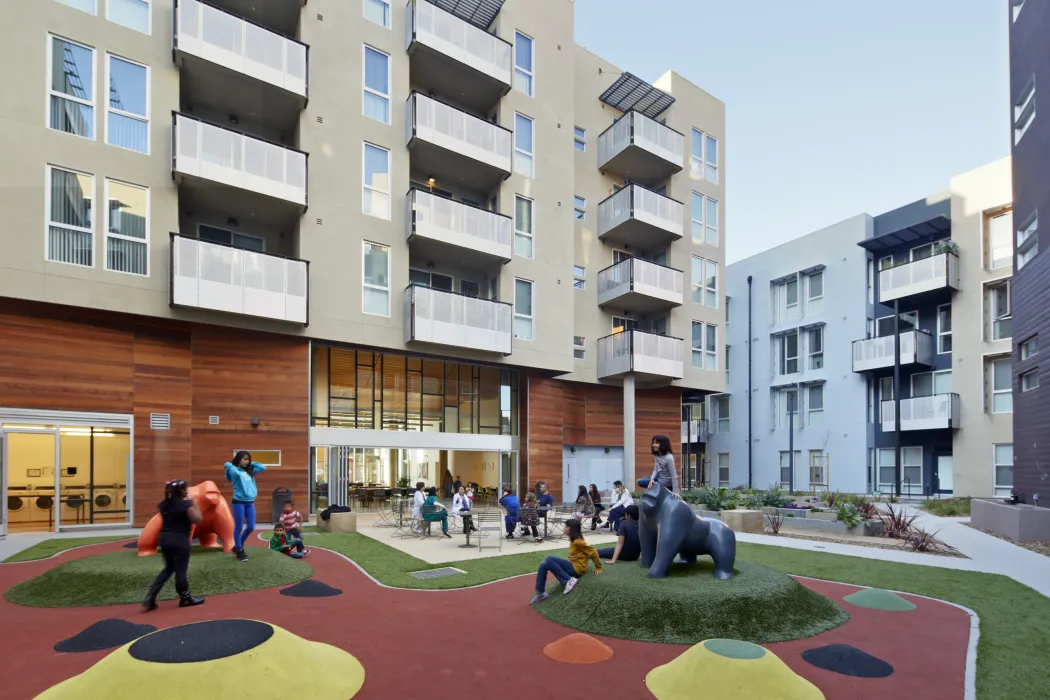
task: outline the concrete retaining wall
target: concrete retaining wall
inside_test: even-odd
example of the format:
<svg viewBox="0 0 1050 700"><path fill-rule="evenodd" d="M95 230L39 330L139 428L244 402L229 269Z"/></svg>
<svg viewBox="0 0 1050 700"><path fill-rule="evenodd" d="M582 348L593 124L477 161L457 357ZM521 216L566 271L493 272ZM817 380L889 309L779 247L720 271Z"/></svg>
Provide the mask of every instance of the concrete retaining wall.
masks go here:
<svg viewBox="0 0 1050 700"><path fill-rule="evenodd" d="M971 523L975 526L1004 536L1020 542L1050 541L1050 509L1023 504L1011 505L995 499L972 499L971 504Z"/></svg>

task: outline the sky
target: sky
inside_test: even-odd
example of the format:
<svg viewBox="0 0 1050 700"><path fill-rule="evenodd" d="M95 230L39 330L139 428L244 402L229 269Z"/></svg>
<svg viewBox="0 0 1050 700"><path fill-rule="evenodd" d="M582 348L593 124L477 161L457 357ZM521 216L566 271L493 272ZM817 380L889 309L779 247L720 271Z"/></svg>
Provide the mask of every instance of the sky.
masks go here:
<svg viewBox="0 0 1050 700"><path fill-rule="evenodd" d="M650 83L671 68L725 103L727 128L723 153L727 189L725 214L727 262L731 263L863 212L876 215L948 188L950 177L1009 155L1008 34L1006 0L798 0L576 0L576 42Z"/></svg>

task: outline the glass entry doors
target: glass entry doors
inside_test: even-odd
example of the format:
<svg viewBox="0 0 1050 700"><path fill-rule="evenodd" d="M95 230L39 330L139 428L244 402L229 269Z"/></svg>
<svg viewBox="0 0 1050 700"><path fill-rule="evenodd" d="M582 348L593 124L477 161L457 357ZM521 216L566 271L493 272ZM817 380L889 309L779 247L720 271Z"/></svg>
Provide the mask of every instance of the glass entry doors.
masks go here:
<svg viewBox="0 0 1050 700"><path fill-rule="evenodd" d="M55 513L56 480L55 476L57 435L55 431L9 432L2 433L5 452L4 460L4 497L8 532L14 534L25 532L51 532L56 530Z"/></svg>
<svg viewBox="0 0 1050 700"><path fill-rule="evenodd" d="M500 489L506 488L510 488L511 492L520 496L519 489L518 456L516 452L500 452L499 456L500 474Z"/></svg>

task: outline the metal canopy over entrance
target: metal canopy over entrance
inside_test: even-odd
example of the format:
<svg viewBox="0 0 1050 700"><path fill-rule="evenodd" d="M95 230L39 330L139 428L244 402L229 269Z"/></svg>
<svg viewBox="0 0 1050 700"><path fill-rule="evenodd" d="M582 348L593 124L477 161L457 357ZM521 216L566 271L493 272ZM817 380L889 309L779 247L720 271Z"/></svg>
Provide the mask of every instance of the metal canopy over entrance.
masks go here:
<svg viewBox="0 0 1050 700"><path fill-rule="evenodd" d="M491 26L502 7L504 0L428 0L434 5L469 23L486 30Z"/></svg>
<svg viewBox="0 0 1050 700"><path fill-rule="evenodd" d="M622 112L636 111L650 118L656 118L675 102L675 98L628 72L624 72L598 99L604 103Z"/></svg>

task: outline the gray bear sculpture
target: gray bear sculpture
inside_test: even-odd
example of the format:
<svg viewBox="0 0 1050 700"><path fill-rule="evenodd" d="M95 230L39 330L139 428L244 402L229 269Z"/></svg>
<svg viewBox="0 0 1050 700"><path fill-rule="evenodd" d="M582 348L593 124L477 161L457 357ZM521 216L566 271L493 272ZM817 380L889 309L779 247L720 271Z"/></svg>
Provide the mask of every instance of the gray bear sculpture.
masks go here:
<svg viewBox="0 0 1050 700"><path fill-rule="evenodd" d="M719 579L732 579L736 548L735 533L721 521L697 517L686 503L673 497L667 489L657 481L642 478L637 484L646 489L640 500L639 536L641 548L641 565L650 569L648 576L652 578L664 578L675 556L679 554L686 563L694 563L699 555L710 555L715 565L714 576Z"/></svg>

